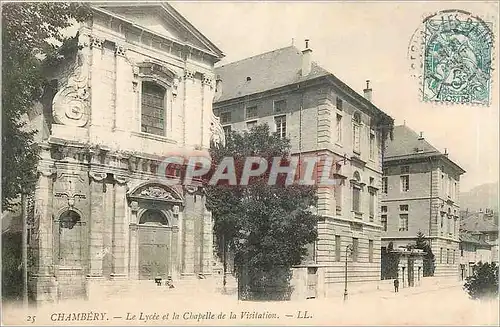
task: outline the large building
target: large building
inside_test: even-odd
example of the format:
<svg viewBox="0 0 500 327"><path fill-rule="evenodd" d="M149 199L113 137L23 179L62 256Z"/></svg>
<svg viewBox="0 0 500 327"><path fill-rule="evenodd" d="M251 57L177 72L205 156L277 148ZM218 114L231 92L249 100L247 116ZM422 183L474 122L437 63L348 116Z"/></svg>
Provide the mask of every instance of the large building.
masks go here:
<svg viewBox="0 0 500 327"><path fill-rule="evenodd" d="M498 219L498 213L490 209L480 209L479 212L463 212L461 219L461 224L460 229L470 235L471 235L478 241L489 244L491 247L491 259L487 262L496 262L498 265L499 259L499 245L498 236L499 232ZM481 261L486 262L481 257L476 261Z"/></svg>
<svg viewBox="0 0 500 327"><path fill-rule="evenodd" d="M381 224L379 212L379 201L382 167L382 146L392 127L393 119L371 103L371 89L367 86L365 96L361 96L331 73L312 60L312 52L306 39L306 46L303 51L291 46L258 55L216 68L218 82L214 105L214 113L221 119L224 129L241 131L250 129L257 124L268 124L274 132L291 140L291 150L293 155L301 157L313 156L319 159L332 158L332 176L340 182L333 187L319 186L317 213L323 217L318 227L319 239L310 250L310 256L301 266L294 269L297 294L307 293L307 297L326 296L330 293L342 293L343 289L346 248L349 244L354 248L349 258L350 283L356 285L366 282L374 288L380 279L380 240Z"/></svg>
<svg viewBox="0 0 500 327"><path fill-rule="evenodd" d="M460 231L460 267L461 281L470 276L474 273L475 265L480 262L485 263L492 263L492 245L485 241L481 236L481 234L464 231Z"/></svg>
<svg viewBox="0 0 500 327"><path fill-rule="evenodd" d="M382 180L381 199L381 216L383 228L382 235L382 246L384 251L391 241L395 248L415 243L417 233L422 232L430 242L435 259L435 267L434 276L459 277L459 230L460 224L459 211L459 193L460 177L465 171L449 158L447 152L442 153L425 140L422 133L418 134L407 126L403 125L394 127L393 141L387 141L387 147L384 153L383 164L384 176Z"/></svg>
<svg viewBox="0 0 500 327"><path fill-rule="evenodd" d="M78 41L82 49L53 69L52 84L32 118L40 132L38 136L42 157L38 165L39 179L34 193L29 246L33 261L30 271L30 293L37 302L89 296L88 290L126 280L122 285L129 285L136 281L158 277L193 278L200 274L210 274L213 264L212 219L204 204L204 192L200 185L168 186L159 179L157 171L162 159L169 155L185 151L207 156L212 136L219 131L218 140L223 139L222 129L212 111L215 82L213 67L223 56L222 52L167 3L93 4L93 19L80 27Z"/></svg>

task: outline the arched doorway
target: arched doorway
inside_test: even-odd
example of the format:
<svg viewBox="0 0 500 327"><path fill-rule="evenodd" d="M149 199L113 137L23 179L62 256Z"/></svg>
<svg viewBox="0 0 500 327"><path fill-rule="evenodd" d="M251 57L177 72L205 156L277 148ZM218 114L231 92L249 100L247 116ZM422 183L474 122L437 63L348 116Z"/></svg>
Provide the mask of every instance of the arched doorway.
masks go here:
<svg viewBox="0 0 500 327"><path fill-rule="evenodd" d="M66 208L58 217L54 222L54 262L57 268L55 272L58 283L58 299L85 298L86 294L85 278L86 272L86 268L85 264L87 256L86 224L83 220L80 212L73 208Z"/></svg>
<svg viewBox="0 0 500 327"><path fill-rule="evenodd" d="M139 249L139 279L153 279L157 277L165 278L169 275L171 263L171 227L165 213L159 210L153 209L148 209L142 213L139 219L138 231Z"/></svg>

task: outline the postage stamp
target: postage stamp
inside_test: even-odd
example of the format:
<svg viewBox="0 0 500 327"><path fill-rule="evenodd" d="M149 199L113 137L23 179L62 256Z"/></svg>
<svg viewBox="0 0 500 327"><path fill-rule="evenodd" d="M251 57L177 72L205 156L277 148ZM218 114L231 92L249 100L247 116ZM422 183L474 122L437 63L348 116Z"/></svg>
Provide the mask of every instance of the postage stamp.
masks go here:
<svg viewBox="0 0 500 327"><path fill-rule="evenodd" d="M411 50L418 48L422 51L419 57L422 62L420 66L421 70L421 97L423 102L433 102L459 104L489 105L491 91L493 40L492 24L484 21L480 18L468 12L461 10L444 10L425 18L420 33L422 37L420 46L410 45ZM412 68L416 65L412 62Z"/></svg>

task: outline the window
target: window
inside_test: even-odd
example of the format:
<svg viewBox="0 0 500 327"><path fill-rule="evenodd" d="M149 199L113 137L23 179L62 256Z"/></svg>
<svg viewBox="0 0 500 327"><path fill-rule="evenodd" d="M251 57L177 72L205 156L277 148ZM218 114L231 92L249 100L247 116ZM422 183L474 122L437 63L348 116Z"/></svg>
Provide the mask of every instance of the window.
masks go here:
<svg viewBox="0 0 500 327"><path fill-rule="evenodd" d="M275 118L276 131L280 137L281 138L285 138L286 136L286 116L279 116Z"/></svg>
<svg viewBox="0 0 500 327"><path fill-rule="evenodd" d="M224 112L220 114L221 123L224 124L230 123L231 121L231 112Z"/></svg>
<svg viewBox="0 0 500 327"><path fill-rule="evenodd" d="M439 260L441 264L442 262L443 264L443 248L440 248L440 255L439 253L440 258Z"/></svg>
<svg viewBox="0 0 500 327"><path fill-rule="evenodd" d="M257 107L258 106L252 106L254 107L250 107L246 108L246 117L247 119L256 117L258 116Z"/></svg>
<svg viewBox="0 0 500 327"><path fill-rule="evenodd" d="M353 185L353 201L352 205L353 211L359 213L360 211L360 191L361 191L359 187L355 185Z"/></svg>
<svg viewBox="0 0 500 327"><path fill-rule="evenodd" d="M409 166L402 166L400 167L401 169L401 174L409 174Z"/></svg>
<svg viewBox="0 0 500 327"><path fill-rule="evenodd" d="M369 262L372 263L373 261L373 240L369 240Z"/></svg>
<svg viewBox="0 0 500 327"><path fill-rule="evenodd" d="M370 159L372 159L372 161L375 157L375 135L373 131L372 132L371 130L370 135L369 151Z"/></svg>
<svg viewBox="0 0 500 327"><path fill-rule="evenodd" d="M381 217L381 224L383 228L383 231L387 231L387 214L382 214Z"/></svg>
<svg viewBox="0 0 500 327"><path fill-rule="evenodd" d="M408 205L400 205L400 211L407 212L408 212L408 207L409 209Z"/></svg>
<svg viewBox="0 0 500 327"><path fill-rule="evenodd" d="M360 154L360 137L361 119L361 115L357 112L356 112L353 117L353 151L356 153Z"/></svg>
<svg viewBox="0 0 500 327"><path fill-rule="evenodd" d="M286 100L275 100L273 104L274 112L278 113L285 112L286 110Z"/></svg>
<svg viewBox="0 0 500 327"><path fill-rule="evenodd" d="M254 127L257 125L257 120L253 120L255 121L250 121L246 123L246 127L248 131L249 129L249 131Z"/></svg>
<svg viewBox="0 0 500 327"><path fill-rule="evenodd" d="M401 191L404 192L410 191L409 190L409 175L403 175L405 176L400 176Z"/></svg>
<svg viewBox="0 0 500 327"><path fill-rule="evenodd" d="M341 237L339 235L335 235L335 261L339 262L341 259Z"/></svg>
<svg viewBox="0 0 500 327"><path fill-rule="evenodd" d="M408 231L408 214L400 214L400 224L399 231Z"/></svg>
<svg viewBox="0 0 500 327"><path fill-rule="evenodd" d="M370 193L370 198L369 215L370 221L374 221L373 220L375 213L375 194L372 190Z"/></svg>
<svg viewBox="0 0 500 327"><path fill-rule="evenodd" d="M352 257L353 261L356 262L358 261L358 244L359 242L358 238L353 238L353 242Z"/></svg>
<svg viewBox="0 0 500 327"><path fill-rule="evenodd" d="M446 249L446 263L449 264L449 249Z"/></svg>
<svg viewBox="0 0 500 327"><path fill-rule="evenodd" d="M165 89L155 83L149 82L142 82L141 109L141 131L147 133L164 136L165 134Z"/></svg>
<svg viewBox="0 0 500 327"><path fill-rule="evenodd" d="M455 264L455 250L453 250L452 257L452 263Z"/></svg>
<svg viewBox="0 0 500 327"><path fill-rule="evenodd" d="M464 250L462 244L460 244L460 256L463 257L464 255Z"/></svg>
<svg viewBox="0 0 500 327"><path fill-rule="evenodd" d="M382 192L383 194L387 194L388 192L388 177L382 177Z"/></svg>
<svg viewBox="0 0 500 327"><path fill-rule="evenodd" d="M340 144L342 141L342 115L337 114L336 117L336 142Z"/></svg>
<svg viewBox="0 0 500 327"><path fill-rule="evenodd" d="M341 215L342 213L342 185L338 184L334 185L334 189L335 203L336 207L335 208L335 214L337 215Z"/></svg>
<svg viewBox="0 0 500 327"><path fill-rule="evenodd" d="M343 100L337 96L336 99L336 108L339 110L343 110Z"/></svg>
<svg viewBox="0 0 500 327"><path fill-rule="evenodd" d="M383 213L387 213L387 206L381 206L381 212Z"/></svg>
<svg viewBox="0 0 500 327"><path fill-rule="evenodd" d="M223 128L226 138L228 138L231 132L231 125L226 125L228 126L223 126Z"/></svg>
<svg viewBox="0 0 500 327"><path fill-rule="evenodd" d="M446 182L444 175L445 174L441 174L441 186L442 194L444 194L445 188L446 186L445 183L446 185L445 180Z"/></svg>

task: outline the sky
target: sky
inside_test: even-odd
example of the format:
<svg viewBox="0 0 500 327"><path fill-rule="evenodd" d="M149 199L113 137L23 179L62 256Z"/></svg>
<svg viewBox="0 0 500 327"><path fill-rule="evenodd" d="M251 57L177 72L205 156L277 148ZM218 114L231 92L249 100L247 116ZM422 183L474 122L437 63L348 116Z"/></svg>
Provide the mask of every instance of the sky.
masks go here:
<svg viewBox="0 0 500 327"><path fill-rule="evenodd" d="M293 44L300 49L304 48L306 39L310 39L309 43L314 60L341 79L361 95L367 79L371 81L374 104L393 117L397 125L405 124L417 132L422 132L425 139L443 152L446 147L450 158L467 171L461 178L461 191L466 191L480 184L495 182L499 180L499 127L498 70L494 71L491 105L479 107L475 106L435 104L421 102L419 95L419 80L412 76L408 51L412 34L422 26L423 17L442 9L463 9L495 24L494 30L498 30L498 3L458 2L356 2L193 2L170 2L173 6L201 32L222 50L226 56L219 64L228 63ZM495 36L494 70L498 64L498 35Z"/></svg>

